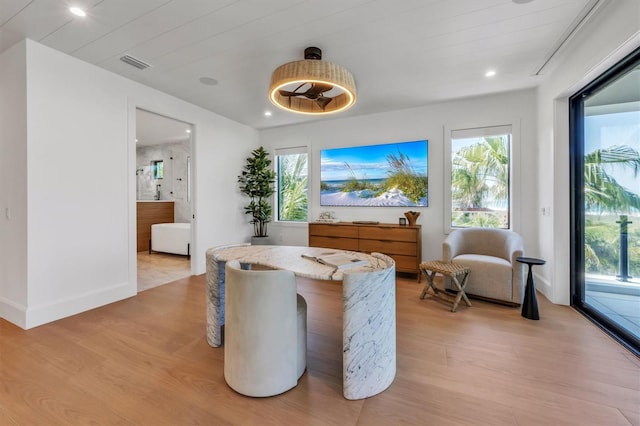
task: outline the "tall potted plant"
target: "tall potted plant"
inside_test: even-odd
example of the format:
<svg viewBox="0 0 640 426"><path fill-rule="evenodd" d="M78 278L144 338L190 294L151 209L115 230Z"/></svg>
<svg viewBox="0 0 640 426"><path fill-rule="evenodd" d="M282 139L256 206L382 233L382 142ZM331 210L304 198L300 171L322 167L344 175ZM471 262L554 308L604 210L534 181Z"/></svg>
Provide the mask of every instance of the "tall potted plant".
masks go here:
<svg viewBox="0 0 640 426"><path fill-rule="evenodd" d="M251 156L246 159L246 163L241 174L237 177L240 185L240 191L251 199L250 203L245 207L245 214L251 215L250 223L254 225L254 243L257 238L263 238L268 237L267 224L271 221L272 209L270 197L274 194L275 171L271 169L271 161L263 147L260 147L252 151Z"/></svg>

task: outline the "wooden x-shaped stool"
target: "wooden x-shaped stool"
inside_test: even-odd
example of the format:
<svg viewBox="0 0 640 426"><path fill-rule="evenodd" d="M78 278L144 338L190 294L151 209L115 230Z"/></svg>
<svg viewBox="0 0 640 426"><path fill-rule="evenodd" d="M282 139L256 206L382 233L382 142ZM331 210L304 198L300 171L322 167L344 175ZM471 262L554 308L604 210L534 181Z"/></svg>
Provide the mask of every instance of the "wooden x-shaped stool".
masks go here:
<svg viewBox="0 0 640 426"><path fill-rule="evenodd" d="M470 271L468 267L450 262L434 261L420 263L420 270L426 275L427 282L420 296L421 299L424 299L430 287L434 295L453 304L451 312L456 312L458 306L462 298L468 307L472 306L464 290L467 282ZM458 292L454 300L451 300L450 296L444 291L439 289L434 285L433 280L437 272L450 278L454 284ZM458 277L462 277L461 283Z"/></svg>

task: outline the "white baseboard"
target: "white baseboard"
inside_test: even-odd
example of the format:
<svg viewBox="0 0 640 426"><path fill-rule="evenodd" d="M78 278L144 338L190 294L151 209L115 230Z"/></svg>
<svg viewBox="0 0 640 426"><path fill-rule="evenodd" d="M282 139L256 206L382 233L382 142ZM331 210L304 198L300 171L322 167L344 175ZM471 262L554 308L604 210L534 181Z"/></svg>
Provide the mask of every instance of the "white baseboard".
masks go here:
<svg viewBox="0 0 640 426"><path fill-rule="evenodd" d="M196 271L194 275L200 275L206 272L206 260L198 260L198 261L196 264Z"/></svg>
<svg viewBox="0 0 640 426"><path fill-rule="evenodd" d="M550 282L541 276L533 272L534 284L537 291L543 294L549 301L553 301L553 290Z"/></svg>
<svg viewBox="0 0 640 426"><path fill-rule="evenodd" d="M70 316L137 295L135 283L126 282L80 295L57 300L49 303L27 308L24 326L17 324L23 328L28 329Z"/></svg>
<svg viewBox="0 0 640 426"><path fill-rule="evenodd" d="M14 302L8 299L0 297L0 317L24 329L26 322L26 312L27 308L23 305Z"/></svg>

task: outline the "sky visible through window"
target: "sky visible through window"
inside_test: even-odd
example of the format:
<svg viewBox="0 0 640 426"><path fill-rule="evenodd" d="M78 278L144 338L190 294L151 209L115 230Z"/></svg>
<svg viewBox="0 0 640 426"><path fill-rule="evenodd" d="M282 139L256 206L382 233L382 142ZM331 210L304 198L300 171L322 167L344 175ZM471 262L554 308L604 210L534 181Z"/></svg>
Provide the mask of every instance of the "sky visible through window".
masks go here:
<svg viewBox="0 0 640 426"><path fill-rule="evenodd" d="M629 112L595 115L588 115L584 117L585 129L585 154L588 154L598 149L605 149L617 145L625 145L629 146L640 153L640 111L629 111ZM640 194L640 176L634 177L633 172L630 168L616 167L611 167L607 169L607 173L614 177L618 183L627 189L637 194Z"/></svg>

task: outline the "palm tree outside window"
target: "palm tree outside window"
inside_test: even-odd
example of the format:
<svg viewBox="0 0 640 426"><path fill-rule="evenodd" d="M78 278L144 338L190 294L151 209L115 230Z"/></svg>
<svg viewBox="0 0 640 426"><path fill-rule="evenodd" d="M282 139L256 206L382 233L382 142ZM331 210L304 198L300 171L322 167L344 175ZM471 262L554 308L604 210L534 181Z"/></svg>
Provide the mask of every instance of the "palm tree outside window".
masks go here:
<svg viewBox="0 0 640 426"><path fill-rule="evenodd" d="M306 222L308 214L308 156L306 147L296 147L294 148L286 148L276 149L275 163L277 178L277 220L281 222Z"/></svg>
<svg viewBox="0 0 640 426"><path fill-rule="evenodd" d="M511 126L457 130L451 131L450 154L450 228L482 227L511 229L511 202L510 198L511 188L510 172L511 168Z"/></svg>

